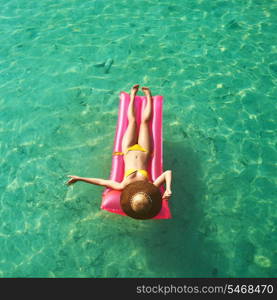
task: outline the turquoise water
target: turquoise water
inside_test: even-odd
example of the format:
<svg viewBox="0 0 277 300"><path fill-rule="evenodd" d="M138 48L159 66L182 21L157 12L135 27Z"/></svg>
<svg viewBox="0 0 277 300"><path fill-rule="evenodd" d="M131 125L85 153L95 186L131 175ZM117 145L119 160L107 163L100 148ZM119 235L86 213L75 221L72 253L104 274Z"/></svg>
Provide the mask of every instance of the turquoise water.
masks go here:
<svg viewBox="0 0 277 300"><path fill-rule="evenodd" d="M68 1L0 0L0 88L0 150L0 277L277 277L276 194L276 97L277 53L276 38L277 1L256 0L248 1L169 0L165 1L82 0ZM69 174L91 177L109 178L112 151L120 90L128 91L134 83L150 86L153 94L164 95L164 168L173 170L173 195L170 201L173 219L164 221L137 221L100 210L102 187L81 183L68 187L64 184Z"/></svg>

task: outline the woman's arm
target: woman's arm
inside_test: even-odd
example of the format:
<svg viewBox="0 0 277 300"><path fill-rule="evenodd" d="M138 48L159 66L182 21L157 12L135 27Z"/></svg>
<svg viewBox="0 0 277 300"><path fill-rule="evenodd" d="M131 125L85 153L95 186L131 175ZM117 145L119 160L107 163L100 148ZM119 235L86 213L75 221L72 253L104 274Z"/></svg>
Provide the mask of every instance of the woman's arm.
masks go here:
<svg viewBox="0 0 277 300"><path fill-rule="evenodd" d="M107 180L99 178L88 178L76 176L68 175L72 178L66 183L69 185L74 183L78 181L81 181L92 184L103 186L117 190L121 190L123 189L123 185L122 183L111 180Z"/></svg>
<svg viewBox="0 0 277 300"><path fill-rule="evenodd" d="M170 197L172 193L171 192L171 186L172 176L172 172L171 170L167 170L158 177L153 183L155 186L160 187L165 181L166 185L166 190L163 196L163 198L168 198Z"/></svg>

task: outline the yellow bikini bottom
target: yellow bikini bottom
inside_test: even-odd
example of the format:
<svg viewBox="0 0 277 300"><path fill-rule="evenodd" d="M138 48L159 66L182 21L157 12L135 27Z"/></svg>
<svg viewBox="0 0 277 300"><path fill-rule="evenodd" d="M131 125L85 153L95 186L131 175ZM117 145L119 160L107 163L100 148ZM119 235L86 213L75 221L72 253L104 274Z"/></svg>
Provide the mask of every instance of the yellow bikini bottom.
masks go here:
<svg viewBox="0 0 277 300"><path fill-rule="evenodd" d="M148 152L148 151L138 144L135 144L131 146L127 148L127 149L126 153L120 152L114 152L113 155L123 155L128 153L128 151L137 151Z"/></svg>

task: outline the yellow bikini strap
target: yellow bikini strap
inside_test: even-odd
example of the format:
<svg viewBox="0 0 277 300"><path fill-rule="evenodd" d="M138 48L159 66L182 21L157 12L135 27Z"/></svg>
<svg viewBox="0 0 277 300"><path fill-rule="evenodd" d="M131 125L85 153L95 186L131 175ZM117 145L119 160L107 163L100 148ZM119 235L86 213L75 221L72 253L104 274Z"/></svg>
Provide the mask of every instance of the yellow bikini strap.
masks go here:
<svg viewBox="0 0 277 300"><path fill-rule="evenodd" d="M113 155L124 155L124 153L122 152L113 152L112 156Z"/></svg>

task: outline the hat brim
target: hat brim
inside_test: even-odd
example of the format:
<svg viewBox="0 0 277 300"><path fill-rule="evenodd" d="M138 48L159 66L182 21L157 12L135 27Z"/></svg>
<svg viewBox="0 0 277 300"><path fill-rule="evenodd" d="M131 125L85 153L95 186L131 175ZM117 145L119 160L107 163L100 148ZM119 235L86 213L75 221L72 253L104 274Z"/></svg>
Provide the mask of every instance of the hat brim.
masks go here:
<svg viewBox="0 0 277 300"><path fill-rule="evenodd" d="M129 216L136 219L150 219L154 217L160 212L162 205L162 197L159 188L157 187L153 184L149 182L143 181L137 181L127 185L124 189L121 194L120 202L122 210ZM151 198L152 202L151 208L146 212L142 213L136 212L132 209L130 200L136 193L144 191Z"/></svg>

